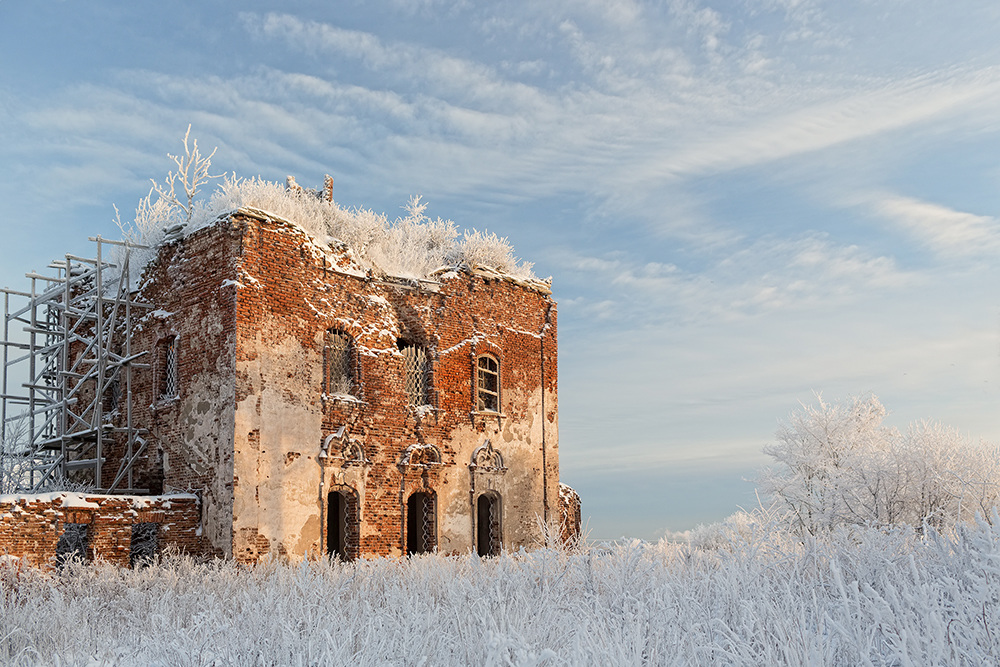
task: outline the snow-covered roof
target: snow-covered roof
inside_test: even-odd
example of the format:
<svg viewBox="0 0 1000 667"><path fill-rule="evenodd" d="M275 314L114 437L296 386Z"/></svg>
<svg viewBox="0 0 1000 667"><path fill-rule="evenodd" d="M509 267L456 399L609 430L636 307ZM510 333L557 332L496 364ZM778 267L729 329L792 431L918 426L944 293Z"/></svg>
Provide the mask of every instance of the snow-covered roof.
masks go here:
<svg viewBox="0 0 1000 667"><path fill-rule="evenodd" d="M412 198L406 207L407 215L391 220L385 215L361 208L344 208L332 200L332 186L322 193L301 188L290 178L287 186L257 178L242 179L228 175L206 200L195 199L186 207L174 200L169 201L155 191L139 202L134 223L122 226L128 239L151 246L149 260L159 246L181 239L195 231L236 215L280 221L301 229L313 240L318 252L348 251L360 271L373 270L377 275L419 281L440 281L450 271L464 271L492 279L505 280L545 294L551 294L551 280L540 280L532 273L532 264L518 260L506 238L475 229L460 231L454 222L440 218L432 219L424 214L427 206L419 197Z"/></svg>

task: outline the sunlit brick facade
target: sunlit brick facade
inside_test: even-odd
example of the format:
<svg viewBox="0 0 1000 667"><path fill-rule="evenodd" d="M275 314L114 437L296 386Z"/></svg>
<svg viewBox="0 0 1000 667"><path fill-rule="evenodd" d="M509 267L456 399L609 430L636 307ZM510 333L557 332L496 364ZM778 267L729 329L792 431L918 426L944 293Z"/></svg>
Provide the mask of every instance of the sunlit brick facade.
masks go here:
<svg viewBox="0 0 1000 667"><path fill-rule="evenodd" d="M545 282L517 280L489 270L444 270L423 281L380 276L360 266L346 246L320 244L295 224L246 210L164 246L144 280L140 296L157 307L140 326L138 346L154 351L150 370L142 375L135 419L150 426L150 444L138 478L154 492L195 492L200 496L207 551L251 562L263 556L335 553L345 558L427 551L488 553L540 543L544 521L557 529L561 514L559 490L556 307Z"/></svg>

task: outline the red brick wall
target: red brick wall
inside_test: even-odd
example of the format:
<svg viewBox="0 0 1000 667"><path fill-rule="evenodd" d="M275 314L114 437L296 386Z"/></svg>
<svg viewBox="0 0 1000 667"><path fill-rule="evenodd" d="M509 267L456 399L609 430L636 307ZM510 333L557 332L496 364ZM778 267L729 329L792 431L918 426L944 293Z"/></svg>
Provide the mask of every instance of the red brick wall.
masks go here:
<svg viewBox="0 0 1000 667"><path fill-rule="evenodd" d="M200 503L195 495L154 496L119 496L61 492L41 494L0 496L0 554L15 556L34 566L50 566L55 563L57 545L68 523L88 524L88 559L97 558L123 566L129 565L132 525L139 523L155 523L159 525L157 538L160 551L169 548L201 556L211 551L200 535Z"/></svg>

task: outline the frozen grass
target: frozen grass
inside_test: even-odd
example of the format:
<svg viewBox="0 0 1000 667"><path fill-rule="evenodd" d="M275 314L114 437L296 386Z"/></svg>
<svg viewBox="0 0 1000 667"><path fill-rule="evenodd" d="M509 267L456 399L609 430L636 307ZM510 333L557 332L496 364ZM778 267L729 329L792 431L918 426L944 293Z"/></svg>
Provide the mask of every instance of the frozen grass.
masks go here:
<svg viewBox="0 0 1000 667"><path fill-rule="evenodd" d="M903 528L886 531L858 528L800 542L773 524L751 522L715 536L713 548L663 542L652 544L633 542L567 551L547 549L481 560L473 556L287 565L268 563L249 570L225 561L201 565L180 557L135 572L99 566L73 568L60 575L7 570L0 599L0 663L15 665L93 664L166 665L870 665L988 664L1000 651L1000 529L985 522L959 528L948 538Z"/></svg>

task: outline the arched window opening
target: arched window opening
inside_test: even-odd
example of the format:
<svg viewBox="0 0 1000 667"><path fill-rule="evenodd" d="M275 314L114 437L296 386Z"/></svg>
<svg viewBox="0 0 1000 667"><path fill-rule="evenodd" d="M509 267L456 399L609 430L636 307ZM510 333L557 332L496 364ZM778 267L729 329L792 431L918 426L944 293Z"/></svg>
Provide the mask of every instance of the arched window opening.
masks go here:
<svg viewBox="0 0 1000 667"><path fill-rule="evenodd" d="M477 533L476 540L477 552L480 557L485 557L499 555L502 548L501 512L500 497L497 493L485 493L478 496L476 523Z"/></svg>
<svg viewBox="0 0 1000 667"><path fill-rule="evenodd" d="M331 556L337 556L343 561L353 560L357 556L358 544L358 505L357 498L354 494L341 490L333 490L328 495L327 520L327 553Z"/></svg>
<svg viewBox="0 0 1000 667"><path fill-rule="evenodd" d="M354 387L353 360L353 347L351 339L346 335L335 330L330 330L326 332L325 349L325 364L326 368L325 377L326 384L325 393L330 396L339 395L353 395Z"/></svg>
<svg viewBox="0 0 1000 667"><path fill-rule="evenodd" d="M477 364L477 411L486 412L500 412L500 396L499 363L494 357L487 355L478 357Z"/></svg>
<svg viewBox="0 0 1000 667"><path fill-rule="evenodd" d="M404 359L404 382L408 405L415 406L422 406L429 404L429 394L430 378L428 356L424 349L415 345L404 344L401 349Z"/></svg>
<svg viewBox="0 0 1000 667"><path fill-rule="evenodd" d="M406 521L407 527L406 546L408 555L432 552L436 546L436 513L435 500L433 494L426 492L418 492L411 495L407 503L407 516Z"/></svg>

